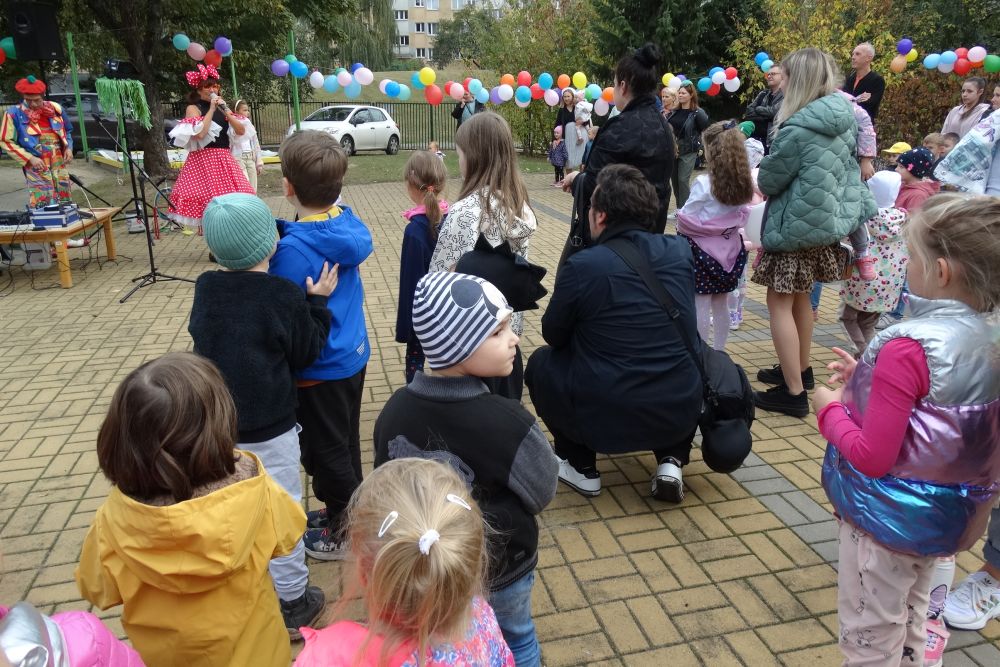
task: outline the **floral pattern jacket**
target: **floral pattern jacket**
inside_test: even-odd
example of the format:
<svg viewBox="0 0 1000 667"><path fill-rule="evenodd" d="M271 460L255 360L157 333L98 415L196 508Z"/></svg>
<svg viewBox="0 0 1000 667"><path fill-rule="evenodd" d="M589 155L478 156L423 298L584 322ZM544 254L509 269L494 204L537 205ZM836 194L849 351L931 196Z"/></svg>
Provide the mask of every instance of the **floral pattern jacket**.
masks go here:
<svg viewBox="0 0 1000 667"><path fill-rule="evenodd" d="M871 255L875 258L876 279L871 281L861 280L857 267L853 268L850 279L845 280L841 288L841 295L846 304L862 312L879 313L893 311L901 294L906 274L908 254L902 232L902 228L906 220L906 214L902 209L891 207L879 209L877 214L867 222L871 239L870 248Z"/></svg>

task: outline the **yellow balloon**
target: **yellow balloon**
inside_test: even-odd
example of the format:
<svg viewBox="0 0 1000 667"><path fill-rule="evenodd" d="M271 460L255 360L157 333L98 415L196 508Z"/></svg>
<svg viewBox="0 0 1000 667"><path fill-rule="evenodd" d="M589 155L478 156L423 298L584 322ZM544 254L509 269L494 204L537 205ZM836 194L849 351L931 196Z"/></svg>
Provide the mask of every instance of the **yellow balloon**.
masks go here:
<svg viewBox="0 0 1000 667"><path fill-rule="evenodd" d="M573 85L578 89L582 89L586 87L588 82L587 78L585 74L581 72L576 72L572 78Z"/></svg>
<svg viewBox="0 0 1000 667"><path fill-rule="evenodd" d="M918 51L913 47L910 52L905 56L907 62L913 62L917 59L919 55Z"/></svg>
<svg viewBox="0 0 1000 667"><path fill-rule="evenodd" d="M671 80L676 77L671 73L667 73L665 74L664 74L661 80L663 85L665 86L669 85L670 80Z"/></svg>
<svg viewBox="0 0 1000 667"><path fill-rule="evenodd" d="M421 83L423 83L426 87L434 83L436 79L436 73L431 67L425 67L420 70L418 77Z"/></svg>

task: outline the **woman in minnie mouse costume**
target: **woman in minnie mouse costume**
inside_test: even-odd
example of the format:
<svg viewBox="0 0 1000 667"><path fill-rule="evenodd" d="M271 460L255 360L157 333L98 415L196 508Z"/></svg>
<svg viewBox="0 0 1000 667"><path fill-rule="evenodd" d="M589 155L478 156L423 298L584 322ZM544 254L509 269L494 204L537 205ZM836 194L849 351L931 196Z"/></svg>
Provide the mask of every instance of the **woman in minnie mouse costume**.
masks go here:
<svg viewBox="0 0 1000 667"><path fill-rule="evenodd" d="M188 155L171 194L171 218L187 226L200 228L202 215L208 202L216 196L236 192L253 194L254 190L230 150L229 128L237 136L245 133L244 125L219 95L220 87L218 71L212 66L198 64L197 70L186 73L187 82L193 89L189 94L186 116L170 133L174 145L189 150Z"/></svg>

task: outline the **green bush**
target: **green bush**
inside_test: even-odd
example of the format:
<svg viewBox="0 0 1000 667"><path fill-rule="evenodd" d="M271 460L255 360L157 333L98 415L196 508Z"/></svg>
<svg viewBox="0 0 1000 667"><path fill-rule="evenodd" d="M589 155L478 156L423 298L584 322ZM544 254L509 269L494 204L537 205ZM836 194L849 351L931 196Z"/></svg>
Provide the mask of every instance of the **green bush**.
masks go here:
<svg viewBox="0 0 1000 667"><path fill-rule="evenodd" d="M880 149L886 148L899 141L904 141L914 146L920 146L925 135L940 131L949 110L960 103L960 92L963 79L953 75L943 75L921 69L899 75L891 75L879 111L876 127ZM987 98L993 87L988 87Z"/></svg>

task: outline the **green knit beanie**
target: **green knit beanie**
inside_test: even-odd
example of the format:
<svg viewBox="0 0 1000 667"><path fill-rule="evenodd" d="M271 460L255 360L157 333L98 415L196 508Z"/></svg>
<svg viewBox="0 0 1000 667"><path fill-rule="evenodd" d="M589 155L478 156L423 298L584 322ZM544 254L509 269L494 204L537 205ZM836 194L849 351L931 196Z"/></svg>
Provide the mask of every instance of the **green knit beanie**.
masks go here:
<svg viewBox="0 0 1000 667"><path fill-rule="evenodd" d="M245 270L253 267L267 258L275 247L277 240L275 219L267 205L258 196L242 193L232 193L216 197L209 202L203 214L204 237L211 252L222 267L233 270Z"/></svg>
<svg viewBox="0 0 1000 667"><path fill-rule="evenodd" d="M740 130L747 138L751 137L756 128L754 123L750 121L744 121L738 125Z"/></svg>

